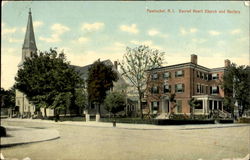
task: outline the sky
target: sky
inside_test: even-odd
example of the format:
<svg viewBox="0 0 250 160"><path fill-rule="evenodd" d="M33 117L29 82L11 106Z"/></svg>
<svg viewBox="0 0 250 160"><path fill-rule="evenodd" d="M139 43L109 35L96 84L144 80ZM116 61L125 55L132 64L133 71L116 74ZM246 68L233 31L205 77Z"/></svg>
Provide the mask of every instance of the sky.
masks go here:
<svg viewBox="0 0 250 160"><path fill-rule="evenodd" d="M2 3L1 58L2 62L1 79L1 87L8 89L14 84L14 78L18 70L17 65L21 60L22 48L28 17L29 8L31 8L37 48L41 51L47 51L51 48L56 48L60 51L64 51L68 60L73 65L85 66L92 63L98 59L104 60L109 59L113 61L117 60L121 61L126 50L126 47L134 48L140 45L147 45L153 49L157 49L165 53L165 61L164 65L168 65L189 62L191 53L198 55L198 64L210 68L223 67L225 58L239 65L249 65L250 60L249 53L249 3L226 1L222 2L218 1L208 2L189 2L139 1L135 2L129 1L98 1L93 2L75 1L71 2L67 1L45 1L35 1L31 2L27 1L12 1Z"/></svg>

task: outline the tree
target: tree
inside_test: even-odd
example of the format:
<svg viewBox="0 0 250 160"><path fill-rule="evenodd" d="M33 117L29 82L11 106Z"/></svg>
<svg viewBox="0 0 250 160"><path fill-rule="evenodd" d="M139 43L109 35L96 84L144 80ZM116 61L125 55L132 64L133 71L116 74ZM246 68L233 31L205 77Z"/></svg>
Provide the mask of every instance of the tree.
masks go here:
<svg viewBox="0 0 250 160"><path fill-rule="evenodd" d="M116 113L117 113L124 110L125 106L125 95L123 93L117 92L112 92L108 94L104 101L104 105L106 110L113 114L115 117Z"/></svg>
<svg viewBox="0 0 250 160"><path fill-rule="evenodd" d="M172 117L174 113L174 108L176 108L177 104L176 103L176 99L175 98L176 94L174 93L175 94L170 94L169 100L171 104L170 109L170 113L169 117Z"/></svg>
<svg viewBox="0 0 250 160"><path fill-rule="evenodd" d="M237 108L239 112L239 116L241 117L246 109L250 109L250 66L243 66L245 65L237 66L237 65L233 63L226 68L223 78L222 87L225 93L226 105L230 107L237 107ZM233 104L238 104L236 105Z"/></svg>
<svg viewBox="0 0 250 160"><path fill-rule="evenodd" d="M59 99L63 94L69 92L74 96L75 89L82 84L82 80L81 80L79 75L69 64L66 60L65 54L62 52L58 54L55 49L50 49L48 52L33 53L31 58L26 58L24 62L22 68L19 69L16 77L15 78L16 82L15 87L20 91L27 95L28 100L35 104L37 108L40 107L45 107L43 108L51 107L55 109L59 106L60 109L62 105L54 105L56 104L55 100ZM71 102L72 106L75 104ZM46 117L46 111L45 114Z"/></svg>
<svg viewBox="0 0 250 160"><path fill-rule="evenodd" d="M2 88L1 87L0 94L1 107L6 108L14 108L15 106L15 91L14 87L10 88L12 89L6 90Z"/></svg>
<svg viewBox="0 0 250 160"><path fill-rule="evenodd" d="M126 53L124 55L123 60L119 63L121 67L122 73L123 76L130 81L133 87L135 87L138 93L138 100L140 109L140 113L142 119L143 118L142 105L142 99L146 88L147 76L145 71L148 70L159 67L163 64L164 58L164 52L160 52L159 50L155 50L151 49L147 46L140 46L135 48L131 48L127 47L126 49Z"/></svg>
<svg viewBox="0 0 250 160"><path fill-rule="evenodd" d="M60 114L60 110L64 110L70 107L71 103L72 93L70 92L61 92L57 94L55 98L51 107L51 109L54 109L56 115L59 115Z"/></svg>
<svg viewBox="0 0 250 160"><path fill-rule="evenodd" d="M191 115L190 116L193 120L194 116L194 111L196 107L200 106L200 102L199 104L198 102L195 98L191 98L188 102L188 103L190 107L190 111Z"/></svg>
<svg viewBox="0 0 250 160"><path fill-rule="evenodd" d="M81 87L82 88L78 88L76 89L76 93L75 97L76 96L75 100L75 104L81 111L87 107L87 94L85 88Z"/></svg>
<svg viewBox="0 0 250 160"><path fill-rule="evenodd" d="M106 96L108 90L110 90L113 86L113 82L117 81L118 79L117 73L114 70L113 72L112 66L106 65L102 62L99 61L101 60L98 60L94 62L89 69L88 74L87 83L87 87L88 99L90 103L93 103L97 105L97 114L100 114L100 105L103 103Z"/></svg>

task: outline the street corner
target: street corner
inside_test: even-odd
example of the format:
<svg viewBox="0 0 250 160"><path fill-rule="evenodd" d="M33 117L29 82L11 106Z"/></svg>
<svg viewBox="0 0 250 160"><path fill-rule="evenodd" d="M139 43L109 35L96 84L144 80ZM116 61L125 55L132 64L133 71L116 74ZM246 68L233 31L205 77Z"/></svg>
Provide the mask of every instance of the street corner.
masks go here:
<svg viewBox="0 0 250 160"><path fill-rule="evenodd" d="M7 136L5 137L1 137L1 148L9 147L23 144L27 144L31 143L47 141L56 139L60 138L59 132L55 129L46 128L36 127L26 127L8 126L3 126L5 127L7 132Z"/></svg>

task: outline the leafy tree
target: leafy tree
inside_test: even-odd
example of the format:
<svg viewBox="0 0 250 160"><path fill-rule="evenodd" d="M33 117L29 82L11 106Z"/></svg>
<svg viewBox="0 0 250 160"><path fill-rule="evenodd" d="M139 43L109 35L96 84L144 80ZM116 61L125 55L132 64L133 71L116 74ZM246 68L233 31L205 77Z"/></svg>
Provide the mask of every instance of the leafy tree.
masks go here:
<svg viewBox="0 0 250 160"><path fill-rule="evenodd" d="M15 90L13 86L12 88L8 90L3 90L5 89L1 88L0 93L0 101L1 107L7 108L11 108L15 107Z"/></svg>
<svg viewBox="0 0 250 160"><path fill-rule="evenodd" d="M193 120L194 117L194 111L196 107L200 106L200 102L199 104L198 102L195 98L191 98L188 102L188 103L190 107L190 111L191 115L190 115Z"/></svg>
<svg viewBox="0 0 250 160"><path fill-rule="evenodd" d="M112 66L106 65L102 62L99 61L101 60L96 60L89 69L88 74L87 84L87 88L88 98L89 102L93 103L97 105L97 113L100 114L100 105L103 103L106 96L108 90L110 90L113 86L113 82L118 80L117 72L113 71Z"/></svg>
<svg viewBox="0 0 250 160"><path fill-rule="evenodd" d="M70 92L61 92L57 95L56 96L51 107L56 113L57 114L61 113L60 112L60 110L64 110L70 107L71 103L72 93Z"/></svg>
<svg viewBox="0 0 250 160"><path fill-rule="evenodd" d="M136 88L138 93L138 99L140 110L140 114L142 119L143 118L142 105L142 100L144 92L145 92L147 79L145 70L148 70L159 67L161 66L164 60L164 52L160 52L159 50L155 50L151 49L147 46L141 46L143 45L140 46L135 48L131 48L127 47L123 59L120 63L121 68L122 72L122 75L131 82L132 86Z"/></svg>
<svg viewBox="0 0 250 160"><path fill-rule="evenodd" d="M83 88L77 88L76 91L75 97L76 95L75 101L75 105L82 110L83 109L87 107L87 94L85 89Z"/></svg>
<svg viewBox="0 0 250 160"><path fill-rule="evenodd" d="M232 116L233 116L235 105L234 104L234 100L231 98L233 97L225 96L223 100L223 104L224 108L223 109L229 112L229 114L230 112Z"/></svg>
<svg viewBox="0 0 250 160"><path fill-rule="evenodd" d="M106 110L113 114L115 117L115 114L119 112L124 110L125 106L125 95L123 93L117 92L112 92L108 94L104 101L104 105Z"/></svg>
<svg viewBox="0 0 250 160"><path fill-rule="evenodd" d="M59 106L61 107L63 105L54 105L57 104L54 100L60 99L64 92L69 92L73 95L77 86L81 85L82 81L79 75L69 64L66 60L65 54L62 52L58 54L55 49L50 49L50 51L48 52L33 53L31 58L26 58L23 64L22 68L19 69L16 77L15 78L16 82L15 87L20 91L26 94L28 99L38 107L45 107L43 108L51 107L55 109ZM45 114L46 117L46 111Z"/></svg>
<svg viewBox="0 0 250 160"><path fill-rule="evenodd" d="M238 66L233 63L226 68L223 78L222 87L225 93L225 97L227 101L226 104L226 105L230 107L234 107L234 104L237 102L238 105L235 106L238 107L239 114L240 118L246 109L250 109L250 66L242 66L244 65Z"/></svg>

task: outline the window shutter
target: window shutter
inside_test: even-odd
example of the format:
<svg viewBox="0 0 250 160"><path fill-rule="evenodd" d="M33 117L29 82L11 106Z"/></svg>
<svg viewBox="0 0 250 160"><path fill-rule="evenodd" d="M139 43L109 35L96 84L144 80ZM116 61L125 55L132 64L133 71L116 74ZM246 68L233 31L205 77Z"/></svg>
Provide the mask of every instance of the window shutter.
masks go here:
<svg viewBox="0 0 250 160"><path fill-rule="evenodd" d="M171 78L171 72L167 72L169 73L169 78Z"/></svg>
<svg viewBox="0 0 250 160"><path fill-rule="evenodd" d="M171 93L171 85L169 85L169 93Z"/></svg>
<svg viewBox="0 0 250 160"><path fill-rule="evenodd" d="M185 86L186 85L182 84L182 89L183 93L185 90Z"/></svg>
<svg viewBox="0 0 250 160"><path fill-rule="evenodd" d="M212 94L212 86L210 86L210 94Z"/></svg>
<svg viewBox="0 0 250 160"><path fill-rule="evenodd" d="M185 73L183 69L182 71L182 77L183 75L183 78Z"/></svg>

